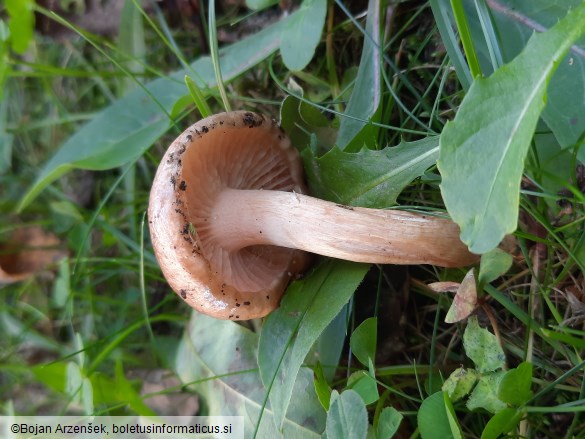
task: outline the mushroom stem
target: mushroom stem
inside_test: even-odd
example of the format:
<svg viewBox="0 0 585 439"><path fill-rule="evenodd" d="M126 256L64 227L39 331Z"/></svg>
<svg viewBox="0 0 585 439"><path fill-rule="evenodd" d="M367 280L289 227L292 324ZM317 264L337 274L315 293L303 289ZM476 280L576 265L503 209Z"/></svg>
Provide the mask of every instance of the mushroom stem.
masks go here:
<svg viewBox="0 0 585 439"><path fill-rule="evenodd" d="M236 250L252 245L267 244L299 249L326 256L359 262L387 264L429 264L446 267L466 266L477 261L479 256L471 253L459 238L460 228L450 220L438 217L395 210L386 210L344 206L297 193L266 190L225 189L221 192L211 212L207 230L212 235L222 237L222 241L228 243L225 249Z"/></svg>

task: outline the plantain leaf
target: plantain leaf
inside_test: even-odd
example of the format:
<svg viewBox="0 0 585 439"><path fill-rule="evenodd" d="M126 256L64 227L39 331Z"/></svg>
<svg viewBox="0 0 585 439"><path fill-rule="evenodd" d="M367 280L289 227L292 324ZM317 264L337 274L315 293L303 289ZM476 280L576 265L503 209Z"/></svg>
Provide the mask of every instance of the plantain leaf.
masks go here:
<svg viewBox="0 0 585 439"><path fill-rule="evenodd" d="M270 392L270 400L276 426L281 427L290 404L294 384L305 357L319 336L348 301L365 275L369 266L365 264L358 264L340 260L328 260L306 278L291 285L283 299L280 308L268 316L263 326L259 344L258 363L263 383Z"/></svg>
<svg viewBox="0 0 585 439"><path fill-rule="evenodd" d="M439 152L438 137L430 137L412 142L404 142L394 147L388 147L382 150L374 150L364 149L356 153L345 152L336 147L318 159L308 147L303 152L303 157L310 187L315 196L347 205L381 208L394 205L399 194L413 180L421 175L435 163Z"/></svg>
<svg viewBox="0 0 585 439"><path fill-rule="evenodd" d="M443 178L441 189L448 211L461 228L461 238L473 252L480 254L495 248L506 234L513 232L517 226L519 203L519 191L524 161L539 117L545 105L547 85L560 60L567 52L571 46L585 31L585 3L571 11L566 16L547 32L533 36L521 54L510 63L502 67L487 79L477 78L466 95L455 120L446 125L440 139L440 154L438 166Z"/></svg>
<svg viewBox="0 0 585 439"><path fill-rule="evenodd" d="M170 119L170 114L178 112L174 108L176 102L189 93L184 82L185 75L190 74L201 90L215 87L215 77L210 57L201 57L191 65L189 71L182 70L171 75L151 81L142 88L135 89L97 114L95 118L75 132L58 150L54 156L45 164L39 175L20 202L18 210L25 208L47 185L74 168L101 170L117 167L137 159L161 136L166 132L173 123ZM239 41L220 51L220 62L223 79L227 82L262 61L277 49L280 43L280 35L283 27L294 14L274 24L245 39Z"/></svg>
<svg viewBox="0 0 585 439"><path fill-rule="evenodd" d="M325 413L315 395L312 371L304 368L300 370L292 392L294 396L283 425L282 431L277 430L272 419L274 415L270 408L262 406L267 394L258 374L256 355L258 343L258 335L233 322L219 320L194 312L175 357L175 370L184 384L189 383L204 398L209 415L217 416L243 416L246 437L252 437L252 433L257 429L257 437L279 438L298 437L319 439L325 427Z"/></svg>

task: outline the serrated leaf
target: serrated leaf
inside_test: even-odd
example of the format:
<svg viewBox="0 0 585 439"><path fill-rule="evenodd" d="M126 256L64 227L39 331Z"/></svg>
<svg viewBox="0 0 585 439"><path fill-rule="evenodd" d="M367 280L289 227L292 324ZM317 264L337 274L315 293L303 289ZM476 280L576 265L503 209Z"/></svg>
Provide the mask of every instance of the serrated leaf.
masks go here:
<svg viewBox="0 0 585 439"><path fill-rule="evenodd" d="M296 71L303 70L309 63L314 56L315 50L320 41L327 10L327 0L304 0L294 17L287 23L283 30L280 46L280 51L285 65L289 70Z"/></svg>
<svg viewBox="0 0 585 439"><path fill-rule="evenodd" d="M69 171L75 168L102 170L118 167L139 157L161 136L173 125L168 115L173 111L174 103L189 93L184 83L184 75L195 75L193 79L201 89L209 89L215 86L215 75L210 57L202 57L192 63L189 71L182 70L168 76L147 83L144 89L138 87L100 112L92 120L77 131L59 148L57 152L43 167L37 178L20 202L18 210L22 210L49 184ZM220 62L223 81L228 82L263 60L276 50L280 43L280 34L284 25L294 14L250 36L220 50Z"/></svg>
<svg viewBox="0 0 585 439"><path fill-rule="evenodd" d="M507 371L499 386L498 397L504 402L514 406L519 406L528 402L532 397L531 385L532 383L532 364L528 362L522 362L517 368Z"/></svg>
<svg viewBox="0 0 585 439"><path fill-rule="evenodd" d="M373 317L367 319L358 326L353 332L350 338L350 346L353 354L364 366L368 366L370 358L373 362L375 360L377 337L377 318Z"/></svg>
<svg viewBox="0 0 585 439"><path fill-rule="evenodd" d="M367 125L368 121L377 111L381 97L381 83L380 62L381 58L380 47L380 0L370 0L368 6L367 21L361 58L357 75L350 99L344 114L349 117L341 117L340 127L337 139L337 145L343 151L362 129Z"/></svg>
<svg viewBox="0 0 585 439"><path fill-rule="evenodd" d="M453 302L450 307L445 318L445 323L454 323L466 319L477 308L477 290L474 269L470 269L457 289Z"/></svg>
<svg viewBox="0 0 585 439"><path fill-rule="evenodd" d="M351 390L346 390L333 400L327 417L326 428L327 438L333 438L356 439L365 439L367 434L368 426L368 420L366 408L362 399L357 393Z"/></svg>
<svg viewBox="0 0 585 439"><path fill-rule="evenodd" d="M403 142L396 146L378 150L364 149L356 153L345 152L335 147L322 157L316 158L308 148L302 153L310 187L315 196L346 205L380 208L392 206L403 189L436 162L438 150L438 137L430 137L412 142Z"/></svg>
<svg viewBox="0 0 585 439"><path fill-rule="evenodd" d="M492 413L496 413L506 408L506 404L498 398L498 389L501 381L505 374L504 370L495 372L487 373L480 377L467 402L467 406L469 410L474 410L482 408Z"/></svg>
<svg viewBox="0 0 585 439"><path fill-rule="evenodd" d="M477 320L477 317L473 316L469 320L463 336L464 347L466 354L474 363L478 371L482 373L487 372L491 372L504 367L505 363L505 355L495 335L490 332L486 329L480 327Z"/></svg>
<svg viewBox="0 0 585 439"><path fill-rule="evenodd" d="M376 435L377 439L389 439L393 437L397 431L404 416L393 407L386 407L381 411L376 431Z"/></svg>
<svg viewBox="0 0 585 439"><path fill-rule="evenodd" d="M313 375L310 369L302 368L298 373L293 390L293 399L286 416L282 431L276 430L273 418L273 413L269 406L263 406L267 396L266 389L262 383L257 368L257 357L258 335L233 322L216 319L194 312L178 348L175 358L175 367L178 375L183 383L191 383L192 387L204 398L209 415L243 416L245 431L251 437L259 422L257 437L295 437L320 438L325 426L325 413L316 397L313 385Z"/></svg>
<svg viewBox="0 0 585 439"><path fill-rule="evenodd" d="M560 60L573 44L585 31L585 2L571 11L549 31L533 36L521 54L508 64L503 66L487 79L477 77L467 94L454 120L446 125L441 136L438 166L443 178L441 189L448 211L461 228L461 238L473 252L482 254L496 247L506 234L512 233L517 227L519 200L519 191L524 161L539 117L545 105L547 85Z"/></svg>
<svg viewBox="0 0 585 439"><path fill-rule="evenodd" d="M352 263L340 260L328 260L303 280L295 282L290 286L278 309L268 316L263 326L259 345L258 364L262 381L270 392L270 400L276 424L280 429L291 400L293 387L301 366L309 350L327 326L335 317L349 300L368 270L369 265Z"/></svg>

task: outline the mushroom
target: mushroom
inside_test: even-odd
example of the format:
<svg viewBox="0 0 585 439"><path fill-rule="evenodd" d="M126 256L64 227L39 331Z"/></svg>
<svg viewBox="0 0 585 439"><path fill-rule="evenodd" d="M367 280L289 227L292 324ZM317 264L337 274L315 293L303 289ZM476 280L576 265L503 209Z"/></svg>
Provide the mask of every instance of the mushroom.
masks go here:
<svg viewBox="0 0 585 439"><path fill-rule="evenodd" d="M299 155L275 120L250 112L234 111L205 118L188 128L168 148L158 168L151 191L148 212L152 244L161 269L170 286L194 309L220 319L242 320L263 317L276 308L287 285L308 267L311 253L359 262L386 264L431 264L446 267L466 266L479 260L459 239L459 226L447 219L402 211L350 207L307 196Z"/></svg>

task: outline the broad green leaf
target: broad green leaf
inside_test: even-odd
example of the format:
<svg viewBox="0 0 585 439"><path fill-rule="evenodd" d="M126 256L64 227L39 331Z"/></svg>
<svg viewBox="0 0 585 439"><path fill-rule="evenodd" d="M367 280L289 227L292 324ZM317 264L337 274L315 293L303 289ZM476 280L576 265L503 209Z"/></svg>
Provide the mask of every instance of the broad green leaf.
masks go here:
<svg viewBox="0 0 585 439"><path fill-rule="evenodd" d="M447 393L452 402L456 402L469 394L478 379L478 373L473 369L466 369L462 367L455 369L443 384L442 390Z"/></svg>
<svg viewBox="0 0 585 439"><path fill-rule="evenodd" d="M178 349L175 360L175 367L177 374L183 383L191 385L204 399L209 415L243 416L246 436L251 438L258 425L257 437L285 437L320 438L325 426L325 413L315 395L312 371L307 368L300 368L293 390L293 397L281 432L275 428L272 411L268 405L264 406L267 399L267 391L260 379L257 362L258 335L233 322L219 320L194 312Z"/></svg>
<svg viewBox="0 0 585 439"><path fill-rule="evenodd" d="M349 300L368 270L368 265L338 260L328 260L303 280L295 282L290 286L278 309L268 316L263 326L259 344L258 363L262 380L270 394L271 407L274 412L276 425L281 426L290 403L294 384L305 357L319 336Z"/></svg>
<svg viewBox="0 0 585 439"><path fill-rule="evenodd" d="M367 124L369 119L373 117L377 110L381 99L381 83L380 62L381 58L380 47L380 0L369 0L367 21L362 52L358 72L350 99L345 112L341 119L340 127L337 139L337 145L341 150L345 149L356 136ZM361 149L361 144L357 149Z"/></svg>
<svg viewBox="0 0 585 439"><path fill-rule="evenodd" d="M5 0L5 5L10 17L9 25L11 46L16 53L23 54L27 49L30 42L33 38L34 24L34 0Z"/></svg>
<svg viewBox="0 0 585 439"><path fill-rule="evenodd" d="M365 320L352 332L350 339L350 346L353 354L363 365L367 367L369 363L369 360L375 361L377 337L377 318L373 317Z"/></svg>
<svg viewBox="0 0 585 439"><path fill-rule="evenodd" d="M484 253L496 247L506 234L513 232L517 226L519 202L519 191L525 157L541 112L545 105L547 85L560 60L574 43L585 31L585 3L571 11L549 31L533 36L522 53L510 63L502 67L487 79L477 77L467 94L454 120L446 125L440 139L440 154L438 166L443 178L441 189L448 211L461 228L461 239L476 253Z"/></svg>
<svg viewBox="0 0 585 439"><path fill-rule="evenodd" d="M580 98L585 92L585 77L582 73L585 68L585 57L578 55L585 45L585 40L581 39L577 44L581 47L574 47L560 63L556 72L550 81L547 96L547 104L543 111L542 116L564 149L574 146L585 130L585 100ZM483 21L490 21L499 42L500 56L504 62L510 61L519 54L535 31L539 32L549 28L566 15L569 10L581 4L583 0L565 0L561 1L539 0L503 0L490 4L492 21L483 16ZM454 21L451 12L450 0L431 0L431 4L442 38L461 84L467 90L471 82L471 77L451 25ZM490 34L487 38L476 10L477 6L483 7L483 2L464 2L474 41L485 76L492 71L494 54L490 52L490 45L494 46L495 36ZM582 161L585 161L585 148L578 151Z"/></svg>
<svg viewBox="0 0 585 439"><path fill-rule="evenodd" d="M304 0L294 17L285 26L282 33L280 45L280 51L285 65L289 70L296 71L303 70L309 63L314 56L315 50L320 41L327 10L327 0Z"/></svg>
<svg viewBox="0 0 585 439"><path fill-rule="evenodd" d="M497 439L503 435L510 432L515 429L523 416L522 412L512 408L505 408L497 413L489 420L484 429L481 436L481 439Z"/></svg>
<svg viewBox="0 0 585 439"><path fill-rule="evenodd" d="M505 375L505 371L489 372L480 377L467 402L467 406L469 410L475 410L479 408L483 408L491 413L496 413L506 408L506 404L498 398L498 391L501 381Z"/></svg>
<svg viewBox="0 0 585 439"><path fill-rule="evenodd" d="M385 407L381 412L379 417L378 422L376 433L377 439L389 439L393 437L397 431L404 416L393 407Z"/></svg>
<svg viewBox="0 0 585 439"><path fill-rule="evenodd" d="M505 364L505 355L495 336L486 329L480 327L477 320L477 317L473 316L469 320L463 336L464 347L466 354L474 363L478 371L482 373L487 372L491 372L502 368Z"/></svg>
<svg viewBox="0 0 585 439"><path fill-rule="evenodd" d="M398 196L405 187L435 163L438 153L438 137L430 137L412 142L403 142L394 147L388 147L382 150L374 150L364 149L356 153L345 152L335 147L322 157L316 158L308 148L303 153L303 158L311 191L317 197L348 205L376 208L388 207L394 205Z"/></svg>
<svg viewBox="0 0 585 439"><path fill-rule="evenodd" d="M333 400L327 417L326 428L327 437L333 439L333 438L356 439L365 439L367 434L368 426L368 418L366 408L362 399L357 393L351 390L346 390Z"/></svg>
<svg viewBox="0 0 585 439"><path fill-rule="evenodd" d="M19 211L24 208L49 184L73 168L104 170L120 166L138 158L173 124L168 115L172 112L176 101L189 93L184 83L184 75L191 75L201 89L208 89L215 86L215 78L210 57L201 57L192 64L189 71L182 70L167 77L157 79L146 84L144 89L138 87L97 114L95 118L77 131L60 147L55 155L45 164L36 180L24 196L19 205ZM220 51L220 61L223 81L231 80L263 60L277 49L280 42L280 32L292 14L288 18L271 25L251 36L226 47Z"/></svg>
<svg viewBox="0 0 585 439"><path fill-rule="evenodd" d="M440 391L433 394L424 400L421 405L418 412L417 417L418 428L422 439L447 439L454 438L447 414L443 392Z"/></svg>
<svg viewBox="0 0 585 439"><path fill-rule="evenodd" d="M585 76L583 72L585 68L585 58L580 54L585 46L585 40L581 39L577 44L581 47L574 47L560 62L557 70L550 81L547 94L547 104L543 111L542 116L563 148L571 148L579 139L585 130L585 100L581 98L585 92ZM554 25L572 9L580 5L583 0L565 0L561 1L539 0L505 0L491 10L493 15L505 60L512 60L522 49L535 30L534 24L537 23L537 31L549 28ZM487 52L477 37L476 41L478 50ZM585 158L585 148L580 150L581 158Z"/></svg>
<svg viewBox="0 0 585 439"><path fill-rule="evenodd" d="M507 371L500 384L498 394L499 399L513 406L519 406L528 402L532 397L532 392L531 388L532 382L532 364L528 362L522 362L517 368Z"/></svg>
<svg viewBox="0 0 585 439"><path fill-rule="evenodd" d="M490 282L491 282L507 272L510 268L513 262L512 256L499 248L496 248L482 255L481 258L478 279L480 286Z"/></svg>
<svg viewBox="0 0 585 439"><path fill-rule="evenodd" d="M346 388L354 391L360 395L366 405L372 404L379 399L378 386L376 380L365 371L361 370L362 371L357 371L350 375Z"/></svg>

